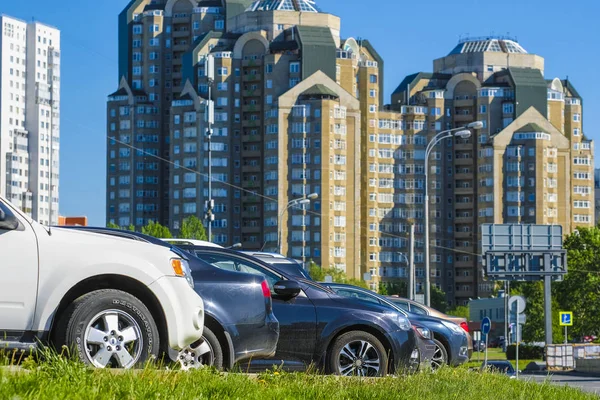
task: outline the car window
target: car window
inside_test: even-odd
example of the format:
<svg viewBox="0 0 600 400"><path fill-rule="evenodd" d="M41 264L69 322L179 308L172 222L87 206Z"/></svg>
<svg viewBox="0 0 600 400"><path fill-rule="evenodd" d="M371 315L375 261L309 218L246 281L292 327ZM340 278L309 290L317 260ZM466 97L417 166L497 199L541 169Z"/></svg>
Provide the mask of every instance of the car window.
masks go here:
<svg viewBox="0 0 600 400"><path fill-rule="evenodd" d="M391 300L392 303L398 307L405 311L410 312L408 302L399 300Z"/></svg>
<svg viewBox="0 0 600 400"><path fill-rule="evenodd" d="M218 268L230 271L247 273L261 276L266 279L272 291L275 283L281 280L282 278L258 266L243 259L227 254L219 254L200 251L195 251L196 256L202 260Z"/></svg>
<svg viewBox="0 0 600 400"><path fill-rule="evenodd" d="M415 305L411 303L410 306L410 311L415 314L426 315L428 315L427 311L423 308Z"/></svg>
<svg viewBox="0 0 600 400"><path fill-rule="evenodd" d="M380 304L379 300L373 297L363 293L356 291L348 289L338 288L331 288L339 295L345 297L354 298L362 300L372 302L370 303Z"/></svg>

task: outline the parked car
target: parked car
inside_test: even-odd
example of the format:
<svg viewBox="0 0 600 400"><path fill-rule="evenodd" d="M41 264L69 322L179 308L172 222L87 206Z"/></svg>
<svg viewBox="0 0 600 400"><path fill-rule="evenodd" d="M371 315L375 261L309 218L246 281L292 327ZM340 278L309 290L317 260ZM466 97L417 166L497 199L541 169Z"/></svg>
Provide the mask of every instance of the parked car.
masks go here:
<svg viewBox="0 0 600 400"><path fill-rule="evenodd" d="M511 378L511 379L516 378L516 372L511 362L509 361L487 361L487 366L485 362L481 365L481 370L490 372L497 373L505 374Z"/></svg>
<svg viewBox="0 0 600 400"><path fill-rule="evenodd" d="M324 283L322 284L332 289L339 295L381 305L404 313L412 323L419 323L427 327L431 331L433 340L436 346L433 358L431 360L431 365L434 370L446 364L453 366L457 366L466 362L469 360L468 349L468 342L467 333L459 326L453 322L421 314L409 313L385 297L377 294L367 289L345 284L333 283Z"/></svg>
<svg viewBox="0 0 600 400"><path fill-rule="evenodd" d="M484 352L486 348L486 345L484 341L478 340L480 341L475 341L473 345L474 351L480 352Z"/></svg>
<svg viewBox="0 0 600 400"><path fill-rule="evenodd" d="M192 254L185 252L188 256L188 263L195 282L194 289L205 300L205 328L202 339L185 348L180 354L170 352L171 359L179 361L183 369L195 368L204 365L210 365L220 369L230 369L236 363L253 358L273 356L275 352L279 334L279 324L273 313L270 289L265 279L256 275L228 271L217 268L201 260ZM140 233L106 228L80 227L71 228L113 236L117 236L169 248L173 248L167 241L154 238ZM176 244L182 243L189 244L186 240L176 240ZM210 246L216 249L223 249L219 246Z"/></svg>
<svg viewBox="0 0 600 400"><path fill-rule="evenodd" d="M488 347L491 348L496 348L503 347L505 343L505 337L503 336L499 336L493 339L488 343Z"/></svg>
<svg viewBox="0 0 600 400"><path fill-rule="evenodd" d="M39 342L71 347L83 362L94 367L114 367L129 368L140 365L170 348L180 350L197 341L202 335L204 324L204 302L193 290L194 281L187 260L188 256L182 251L85 232L42 226L18 210L5 199L0 198L0 236L2 288L0 292L0 347L4 349L29 350L37 348Z"/></svg>
<svg viewBox="0 0 600 400"><path fill-rule="evenodd" d="M241 251L245 254L247 254L259 259L273 266L279 270L285 271L295 276L302 278L311 280L311 278L307 271L303 268L302 264L295 260L276 253L259 252L249 251Z"/></svg>
<svg viewBox="0 0 600 400"><path fill-rule="evenodd" d="M468 323L466 319L461 317L450 316L435 309L424 305L412 300L407 299L396 296L389 296L388 299L406 311L416 314L418 314L430 316L453 322L461 327L467 333L469 354L469 359L472 355L473 349L473 341L469 331Z"/></svg>
<svg viewBox="0 0 600 400"><path fill-rule="evenodd" d="M379 305L371 304L360 304L339 296L329 289L315 282L300 278L284 270L279 270L259 259L237 251L193 246L182 246L203 260L220 268L232 271L253 273L266 278L273 293L273 307L280 324L280 334L276 353L273 359L265 361L252 360L254 365L271 365L279 363L285 366L306 366L313 363L326 372L343 375L380 376L400 370L411 369L419 362L417 335L407 318L401 313Z"/></svg>

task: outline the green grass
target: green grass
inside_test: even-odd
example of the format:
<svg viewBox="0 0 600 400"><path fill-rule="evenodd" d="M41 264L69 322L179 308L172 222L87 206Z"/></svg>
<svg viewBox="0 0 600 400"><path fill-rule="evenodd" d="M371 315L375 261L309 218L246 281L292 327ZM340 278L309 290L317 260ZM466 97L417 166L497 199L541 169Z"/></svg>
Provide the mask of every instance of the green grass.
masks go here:
<svg viewBox="0 0 600 400"><path fill-rule="evenodd" d="M558 399L580 400L598 398L574 389L545 384L513 380L501 375L475 373L463 368L455 369L446 368L434 373L421 373L410 376L390 377L374 379L346 378L308 374L268 372L254 376L239 374L223 374L208 368L187 373L179 371L168 371L151 368L135 371L91 370L78 363L55 357L39 365L29 360L24 363L25 369L17 371L0 368L0 399L38 400L55 399L97 399L101 400L158 399L261 399L387 399L432 399L441 400L462 398L493 399L553 400Z"/></svg>

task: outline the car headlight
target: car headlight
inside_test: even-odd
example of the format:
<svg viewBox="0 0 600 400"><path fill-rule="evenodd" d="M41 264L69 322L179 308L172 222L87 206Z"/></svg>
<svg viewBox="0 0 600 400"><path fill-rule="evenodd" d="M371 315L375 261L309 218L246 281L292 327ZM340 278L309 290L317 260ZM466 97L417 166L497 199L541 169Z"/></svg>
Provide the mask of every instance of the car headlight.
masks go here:
<svg viewBox="0 0 600 400"><path fill-rule="evenodd" d="M188 283L193 290L194 286L194 283L188 261L183 259L177 258L173 258L175 259L171 259L171 266L176 276L185 278Z"/></svg>
<svg viewBox="0 0 600 400"><path fill-rule="evenodd" d="M426 339L432 339L431 332L428 328L424 327L415 327L415 329L422 337Z"/></svg>
<svg viewBox="0 0 600 400"><path fill-rule="evenodd" d="M403 315L399 313L389 313L391 314L386 314L390 317L391 317L401 330L407 331L411 330L411 324L407 318Z"/></svg>
<svg viewBox="0 0 600 400"><path fill-rule="evenodd" d="M458 335L462 335L464 334L464 330L458 325L454 323L447 321L442 321L442 324L447 328L451 330L453 334Z"/></svg>

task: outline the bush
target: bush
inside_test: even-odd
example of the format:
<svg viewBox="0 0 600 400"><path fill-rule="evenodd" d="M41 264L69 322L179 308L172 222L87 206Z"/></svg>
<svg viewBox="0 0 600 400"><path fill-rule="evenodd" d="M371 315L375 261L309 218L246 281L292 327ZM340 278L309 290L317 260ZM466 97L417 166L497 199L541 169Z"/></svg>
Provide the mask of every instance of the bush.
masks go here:
<svg viewBox="0 0 600 400"><path fill-rule="evenodd" d="M525 360L540 360L544 359L544 347L537 346L531 345L519 345L519 358ZM516 345L510 345L507 347L506 356L507 360L516 360Z"/></svg>

